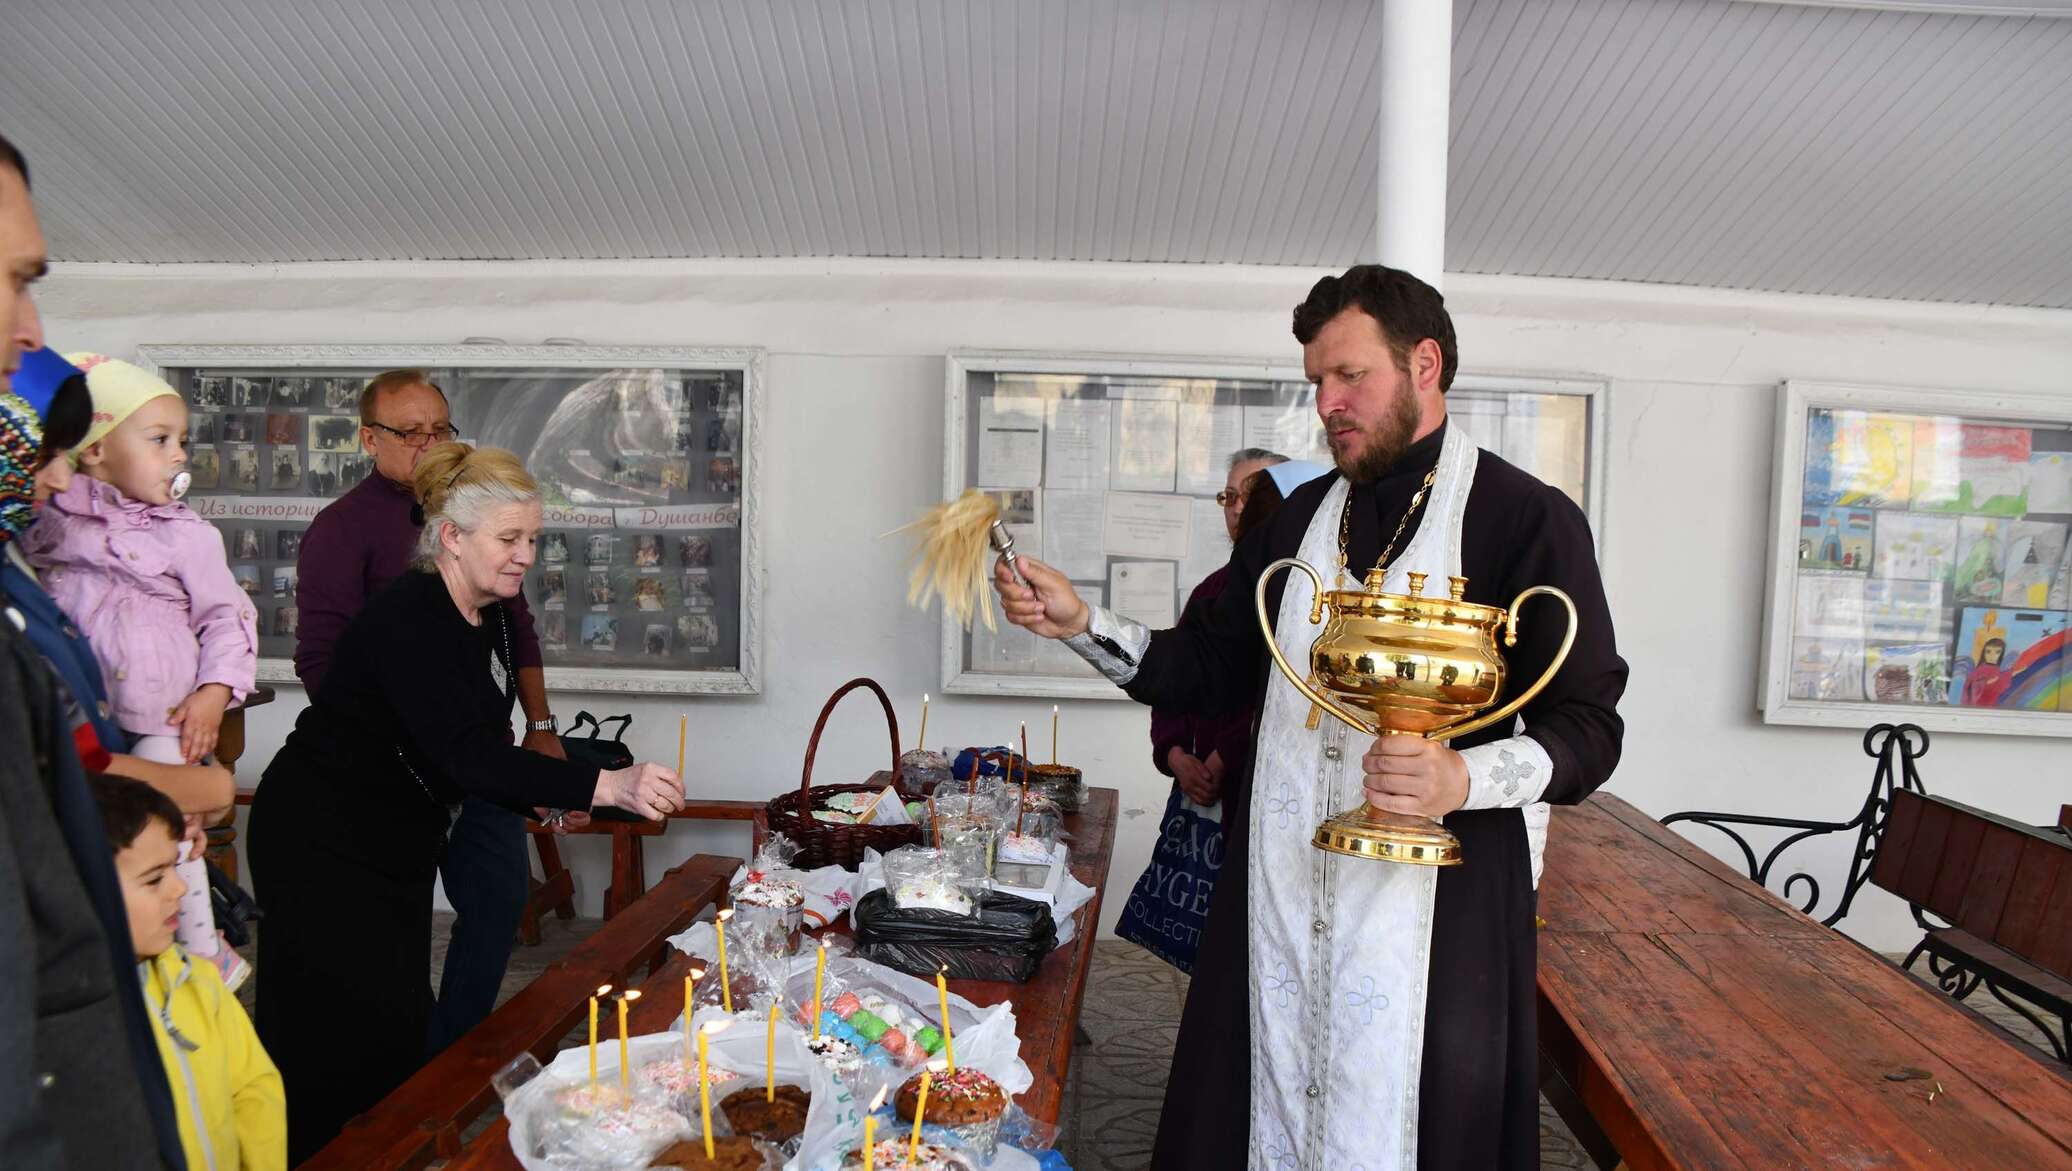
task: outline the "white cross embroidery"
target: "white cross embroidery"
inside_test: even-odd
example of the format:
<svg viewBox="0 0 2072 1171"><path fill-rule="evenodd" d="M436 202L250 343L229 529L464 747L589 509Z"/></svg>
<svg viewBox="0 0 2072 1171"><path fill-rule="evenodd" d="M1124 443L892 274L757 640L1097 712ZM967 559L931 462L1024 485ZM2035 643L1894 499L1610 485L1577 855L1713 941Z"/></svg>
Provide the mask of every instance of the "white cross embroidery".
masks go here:
<svg viewBox="0 0 2072 1171"><path fill-rule="evenodd" d="M1376 1010L1386 1010L1390 1001L1385 993L1377 992L1374 978L1366 975L1356 988L1348 982L1344 995L1349 1010L1361 1014L1363 1026L1372 1026Z"/></svg>
<svg viewBox="0 0 2072 1171"><path fill-rule="evenodd" d="M1528 761L1520 760L1509 749L1500 749L1499 764L1492 770L1492 777L1503 785L1504 796L1509 797L1515 796L1522 781L1530 779L1534 773L1533 765Z"/></svg>
<svg viewBox="0 0 2072 1171"><path fill-rule="evenodd" d="M1276 796L1270 797L1266 803L1266 808L1276 819L1277 827L1285 829L1292 823L1293 816L1297 811L1298 803L1288 782L1282 781L1278 787Z"/></svg>

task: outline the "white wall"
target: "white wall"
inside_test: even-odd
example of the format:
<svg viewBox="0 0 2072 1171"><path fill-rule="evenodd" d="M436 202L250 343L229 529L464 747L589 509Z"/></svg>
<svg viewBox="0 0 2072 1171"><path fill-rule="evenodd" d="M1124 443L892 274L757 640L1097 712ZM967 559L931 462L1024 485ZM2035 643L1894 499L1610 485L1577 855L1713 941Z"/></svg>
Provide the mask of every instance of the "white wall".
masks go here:
<svg viewBox="0 0 2072 1171"><path fill-rule="evenodd" d="M148 343L451 342L481 334L517 342L572 336L594 343L753 344L769 349L764 496L769 556L767 687L761 697L670 702L560 696L563 719L580 706L635 712L634 748L652 759L672 758L676 714L689 715L693 789L715 796L764 797L796 783L807 732L826 694L851 675L876 676L913 720L922 691L938 692L934 621L904 606L904 546L871 538L915 517L939 495L943 352L959 347L1295 359L1288 314L1317 272L1233 267L1009 263L735 262L228 266L61 266L40 293L54 343L126 355ZM1716 293L1582 282L1455 276L1448 280L1466 370L1585 375L1612 380L1606 578L1622 649L1633 666L1625 759L1610 788L1653 814L1707 807L1845 819L1857 809L1870 775L1855 732L1766 727L1754 710L1776 381L1787 377L2072 395L2072 314ZM1145 711L1126 703L1065 703L1065 756L1123 794L1108 921L1147 858L1167 783L1149 767ZM1931 790L2028 820L2047 821L2072 794L2072 749L2060 740L1940 735L1923 769ZM874 705L852 696L821 751L819 782L846 781L884 763L885 739ZM930 740L996 739L1019 718L1038 726L1047 703L937 697ZM1872 889L1844 926L1882 949L1912 942L1902 904ZM280 703L253 713L246 777L254 777L283 739L302 696L286 688ZM742 831L678 826L648 851L651 877L697 847L739 850ZM600 839L573 842L579 895L593 914L607 870ZM1821 875L1840 874L1840 843L1798 852Z"/></svg>

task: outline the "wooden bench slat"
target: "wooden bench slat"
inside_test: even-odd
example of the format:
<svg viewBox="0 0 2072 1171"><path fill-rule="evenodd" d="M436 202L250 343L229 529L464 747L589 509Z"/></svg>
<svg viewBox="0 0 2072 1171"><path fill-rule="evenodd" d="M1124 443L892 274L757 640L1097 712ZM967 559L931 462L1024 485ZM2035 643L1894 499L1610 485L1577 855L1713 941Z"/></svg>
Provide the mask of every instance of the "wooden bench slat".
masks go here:
<svg viewBox="0 0 2072 1171"><path fill-rule="evenodd" d="M1892 795L1892 802L1870 869L1871 882L1883 889L1896 893L1901 889L1904 866L1927 800L1919 794L1908 790L1895 790Z"/></svg>
<svg viewBox="0 0 2072 1171"><path fill-rule="evenodd" d="M1948 806L1932 801L1923 802L1918 825L1913 839L1905 853L1900 882L1894 893L1911 902L1924 905L1930 902L1948 834L1956 815Z"/></svg>
<svg viewBox="0 0 2072 1171"><path fill-rule="evenodd" d="M2072 867L2061 866L2050 900L2046 905L2041 921L2040 941L2030 955L2037 965L2061 977L2072 979Z"/></svg>
<svg viewBox="0 0 2072 1171"><path fill-rule="evenodd" d="M1954 922L1962 908L1965 894L1973 878L1979 850L1988 823L1974 818L1960 818L1953 824L1946 839L1936 878L1926 899L1921 901L1921 905L1938 916Z"/></svg>
<svg viewBox="0 0 2072 1171"><path fill-rule="evenodd" d="M1977 937L1959 928L1942 928L1928 932L1928 938L1946 954L1954 952L1971 958L2032 986L2044 993L2072 1001L2072 982L2028 960L2008 949Z"/></svg>
<svg viewBox="0 0 2072 1171"><path fill-rule="evenodd" d="M1983 832L1976 869L1959 912L1957 924L1979 938L1991 938L1996 934L2012 885L2022 843L2021 835L2005 826L1990 823Z"/></svg>
<svg viewBox="0 0 2072 1171"><path fill-rule="evenodd" d="M2040 840L2030 839L2023 843L2010 894L1998 928L1989 939L2018 955L2034 955L2042 937L2044 908L2068 858L2072 858L2072 852Z"/></svg>

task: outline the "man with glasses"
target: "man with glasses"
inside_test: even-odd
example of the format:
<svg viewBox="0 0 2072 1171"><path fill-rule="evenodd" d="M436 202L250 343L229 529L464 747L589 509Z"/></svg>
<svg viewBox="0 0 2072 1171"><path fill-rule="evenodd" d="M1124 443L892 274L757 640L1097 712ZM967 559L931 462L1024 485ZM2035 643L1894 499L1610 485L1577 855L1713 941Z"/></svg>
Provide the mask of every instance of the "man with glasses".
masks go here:
<svg viewBox="0 0 2072 1171"><path fill-rule="evenodd" d="M417 545L422 522L410 484L418 462L431 446L456 438L444 392L422 370L394 370L371 379L360 396L361 441L376 471L316 515L303 540L298 557L296 674L313 695L319 687L337 641L365 602L406 570ZM440 868L444 889L457 914L427 1039L427 1056L438 1053L482 1020L493 1007L526 902L528 870L522 817L471 796L454 821ZM513 600L519 701L527 721L523 747L565 760L545 691L541 654L532 616L522 594ZM398 646L391 653L407 655L412 649ZM570 814L571 828L586 815Z"/></svg>

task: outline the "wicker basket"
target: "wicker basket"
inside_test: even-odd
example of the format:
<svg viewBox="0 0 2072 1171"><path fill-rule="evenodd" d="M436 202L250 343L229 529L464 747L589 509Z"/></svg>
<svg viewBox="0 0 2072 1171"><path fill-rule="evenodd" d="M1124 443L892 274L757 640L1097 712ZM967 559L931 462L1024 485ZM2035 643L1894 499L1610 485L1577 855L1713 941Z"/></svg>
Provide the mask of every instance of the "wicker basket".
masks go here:
<svg viewBox="0 0 2072 1171"><path fill-rule="evenodd" d="M896 717L886 692L872 679L858 677L840 686L822 708L808 743L799 791L774 797L766 806L770 832L782 833L799 847L793 866L803 870L835 865L855 871L868 848L882 853L920 841L918 825L834 824L813 818L813 810L833 795L852 792L878 792L891 783L904 800L910 797L899 784L899 736ZM874 783L813 786L811 780L820 737L835 706L847 693L860 687L869 689L880 700L890 732L892 771L876 775Z"/></svg>

